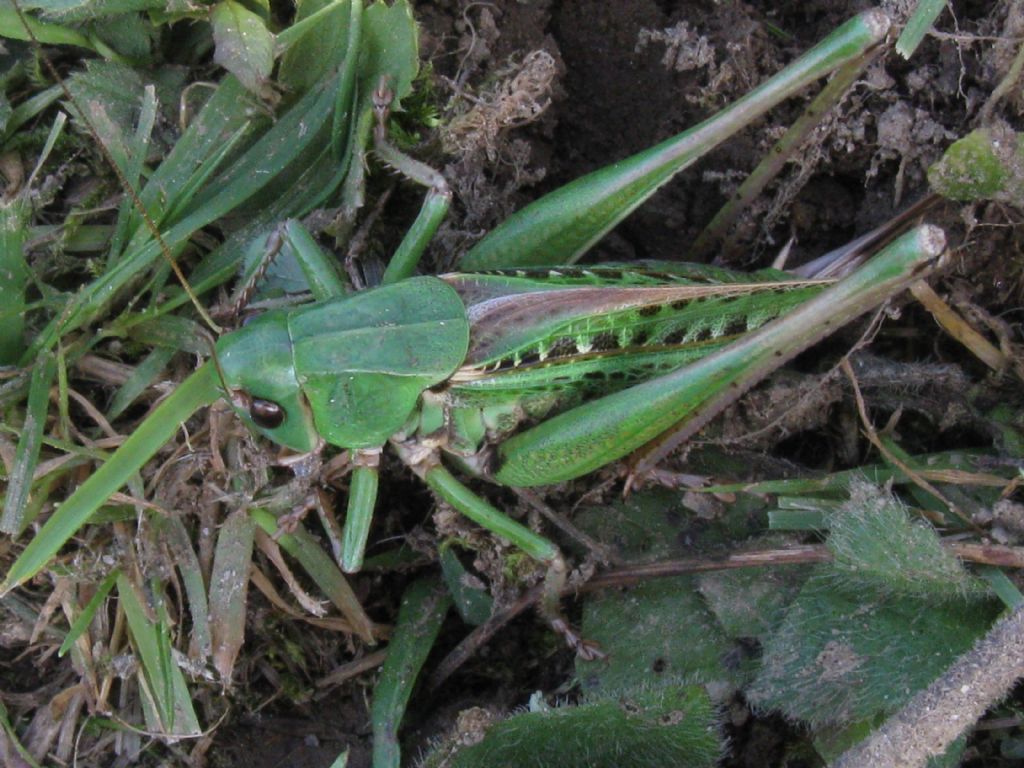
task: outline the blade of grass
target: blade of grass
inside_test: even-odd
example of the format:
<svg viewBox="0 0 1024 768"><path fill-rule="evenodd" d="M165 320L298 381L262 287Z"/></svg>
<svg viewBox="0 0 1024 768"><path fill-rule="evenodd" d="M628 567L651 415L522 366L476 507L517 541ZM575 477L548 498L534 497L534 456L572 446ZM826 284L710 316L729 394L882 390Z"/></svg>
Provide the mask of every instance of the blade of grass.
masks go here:
<svg viewBox="0 0 1024 768"><path fill-rule="evenodd" d="M94 44L87 36L69 27L53 23L41 22L27 14L21 17L8 2L4 2L0 7L0 37L28 42L35 38L39 43L53 45L71 45L99 53ZM25 23L31 28L31 35L25 30Z"/></svg>
<svg viewBox="0 0 1024 768"><path fill-rule="evenodd" d="M193 549L191 540L180 517L175 516L167 520L167 536L173 559L181 575L192 620L192 639L189 651L190 658L206 660L212 655L212 644L210 628L210 610L207 602L206 587L198 557Z"/></svg>
<svg viewBox="0 0 1024 768"><path fill-rule="evenodd" d="M0 596L38 573L47 563L109 497L128 481L179 429L180 424L200 408L213 402L219 394L212 366L208 363L191 375L143 422L114 455L105 463L57 509L11 567L0 586Z"/></svg>
<svg viewBox="0 0 1024 768"><path fill-rule="evenodd" d="M398 768L402 762L397 732L420 671L432 647L451 604L451 598L436 578L422 578L410 585L404 594L394 632L388 647L388 655L374 691L372 710L373 740L373 768Z"/></svg>
<svg viewBox="0 0 1024 768"><path fill-rule="evenodd" d="M150 84L144 87L143 101L134 137L127 147L127 161L123 169L124 175L133 188L138 188L156 116L157 108L155 88ZM131 225L139 226L140 215L135 211L134 202L130 196L126 196L120 207L114 233L109 248L110 258L116 259L120 254Z"/></svg>
<svg viewBox="0 0 1024 768"><path fill-rule="evenodd" d="M1014 582L1010 580L1003 569L995 566L986 565L978 567L977 571L979 576L987 582L989 586L1009 610L1015 610L1024 605L1024 596Z"/></svg>
<svg viewBox="0 0 1024 768"><path fill-rule="evenodd" d="M920 0L895 44L896 51L905 59L909 59L913 54L942 11L946 6L946 0Z"/></svg>
<svg viewBox="0 0 1024 768"><path fill-rule="evenodd" d="M219 532L210 581L209 610L214 667L226 683L230 681L235 661L244 641L247 594L254 536L254 522L244 509L238 509L228 516Z"/></svg>
<svg viewBox="0 0 1024 768"><path fill-rule="evenodd" d="M21 127L33 119L60 98L62 91L58 86L52 86L32 96L14 107L7 121L4 132L0 136L0 145L5 143L16 134Z"/></svg>
<svg viewBox="0 0 1024 768"><path fill-rule="evenodd" d="M3 321L4 333L0 335L0 365L10 365L17 362L24 350L25 291L29 277L29 270L24 255L24 248L27 240L31 206L28 195L18 194L11 200L0 202L0 309L0 317Z"/></svg>
<svg viewBox="0 0 1024 768"><path fill-rule="evenodd" d="M137 365L128 380L116 391L106 414L107 420L112 421L122 414L144 391L154 383L175 353L175 350L167 348L155 348Z"/></svg>
<svg viewBox="0 0 1024 768"><path fill-rule="evenodd" d="M140 683L149 693L156 708L162 732L171 735L198 735L201 731L182 672L171 657L170 648L169 629L163 617L154 622L149 619L140 597L132 584L123 573L117 577L118 594L141 665Z"/></svg>
<svg viewBox="0 0 1024 768"><path fill-rule="evenodd" d="M99 586L93 596L75 619L58 651L58 656L63 657L88 627L96 613L105 600L120 575L120 570L115 567Z"/></svg>
<svg viewBox="0 0 1024 768"><path fill-rule="evenodd" d="M38 462L42 437L48 410L50 388L56 373L56 360L51 356L39 361L33 369L27 406L13 465L8 482L3 512L0 518L0 531L13 535L20 534L30 521L25 514L34 472Z"/></svg>
<svg viewBox="0 0 1024 768"><path fill-rule="evenodd" d="M24 765L30 768L43 768L21 743L15 730L10 720L5 706L0 700L0 726L8 743L8 747L12 746L17 752ZM10 765L16 768L20 768L15 760L14 755L9 755Z"/></svg>

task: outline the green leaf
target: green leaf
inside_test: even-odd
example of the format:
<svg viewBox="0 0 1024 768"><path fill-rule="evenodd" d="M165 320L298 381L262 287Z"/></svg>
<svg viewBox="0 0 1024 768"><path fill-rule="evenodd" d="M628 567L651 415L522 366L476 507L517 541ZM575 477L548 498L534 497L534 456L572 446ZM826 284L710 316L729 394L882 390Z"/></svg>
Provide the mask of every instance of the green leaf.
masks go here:
<svg viewBox="0 0 1024 768"><path fill-rule="evenodd" d="M224 0L215 6L210 16L216 49L214 60L237 77L247 90L262 96L268 95L267 81L273 66L274 36L266 27L262 18L234 0Z"/></svg>
<svg viewBox="0 0 1024 768"><path fill-rule="evenodd" d="M826 544L834 556L834 569L837 576L854 590L865 587L880 595L915 597L937 601L985 595L987 590L982 583L970 575L959 560L943 548L936 531L925 521L912 521L903 505L894 497L866 481L851 482L850 500L830 516L828 523L831 532Z"/></svg>
<svg viewBox="0 0 1024 768"><path fill-rule="evenodd" d="M453 546L445 542L439 549L439 556L443 577L460 615L466 623L475 626L483 624L491 615L493 608L493 601L482 582L465 568L453 550Z"/></svg>
<svg viewBox="0 0 1024 768"><path fill-rule="evenodd" d="M239 509L231 513L219 531L212 573L210 579L209 611L214 665L223 680L230 681L235 660L244 640L248 586L255 525L245 510Z"/></svg>
<svg viewBox="0 0 1024 768"><path fill-rule="evenodd" d="M432 768L443 765L453 768L553 768L649 768L667 766L678 768L712 768L722 755L723 748L715 707L701 686L667 685L618 691L615 695L568 707L540 707L535 711L518 714L490 727L482 741L464 749L448 762L440 747L423 765Z"/></svg>
<svg viewBox="0 0 1024 768"><path fill-rule="evenodd" d="M5 332L0 337L0 365L15 364L25 348L24 328L25 324L25 290L30 274L23 250L29 234L29 222L32 209L31 198L26 194L19 194L8 200L0 202L0 281L0 318Z"/></svg>
<svg viewBox="0 0 1024 768"><path fill-rule="evenodd" d="M75 619L58 651L58 656L62 658L77 640L86 630L100 607L113 587L120 573L119 569L114 568L96 590L93 596Z"/></svg>
<svg viewBox="0 0 1024 768"><path fill-rule="evenodd" d="M398 730L419 673L432 647L451 604L451 599L436 578L422 578L410 585L403 595L395 630L388 648L388 655L374 691L372 717L374 737L373 756L373 768L400 768L400 747L398 741Z"/></svg>
<svg viewBox="0 0 1024 768"><path fill-rule="evenodd" d="M967 201L990 199L1018 206L1024 205L1024 134L1017 134L1004 123L996 123L990 126L973 131L950 146L942 158L928 169L928 180L934 191L952 200Z"/></svg>
<svg viewBox="0 0 1024 768"><path fill-rule="evenodd" d="M349 7L351 0L340 2L329 0L299 0L296 4L296 16L293 26L278 36L278 44L288 47L281 59L278 75L279 83L289 91L303 93L342 64L345 59L349 43L349 31L352 15ZM305 24L301 28L301 37L295 39L291 31L315 14L322 12L326 14L316 24L307 29Z"/></svg>
<svg viewBox="0 0 1024 768"><path fill-rule="evenodd" d="M57 368L55 357L47 357L38 361L33 370L25 417L7 487L2 514L0 518L0 531L13 535L19 535L30 521L26 512L33 476L38 463L49 402L49 393Z"/></svg>
<svg viewBox="0 0 1024 768"><path fill-rule="evenodd" d="M862 588L854 591L837 588L834 571L826 566L810 579L792 604L779 630L765 644L761 673L745 695L758 708L780 710L785 716L805 721L815 728L825 725L840 726L895 711L915 693L925 687L987 630L1001 606L993 602L968 604L885 597Z"/></svg>
<svg viewBox="0 0 1024 768"><path fill-rule="evenodd" d="M896 42L895 49L904 59L909 59L946 6L946 0L919 0L913 13Z"/></svg>
<svg viewBox="0 0 1024 768"><path fill-rule="evenodd" d="M171 657L170 631L165 615L154 621L149 617L138 594L128 578L123 573L117 577L118 594L141 666L139 674L143 692L148 694L159 721L159 729L168 734L197 736L201 731L186 683L181 670ZM163 606L156 606L155 611L159 614L165 614Z"/></svg>
<svg viewBox="0 0 1024 768"><path fill-rule="evenodd" d="M590 693L629 688L641 684L660 684L669 679L737 685L744 681L746 671L729 662L744 658L741 647L728 637L698 590L699 580L692 575L650 581L619 592L605 592L586 600L581 634L598 645L609 658L591 662L577 660L576 671L584 690ZM678 494L662 489L651 489L612 505L587 510L575 520L579 527L633 562L650 561L692 554L690 547L705 544L717 534L702 525L701 538L684 543L687 511L679 502Z"/></svg>
<svg viewBox="0 0 1024 768"><path fill-rule="evenodd" d="M400 109L400 100L409 93L418 69L418 32L409 2L405 0L398 0L390 6L383 2L376 2L366 10L359 73L359 91L364 109L370 107L373 93L379 86L382 77L387 78L388 85L394 93L392 109L396 111Z"/></svg>

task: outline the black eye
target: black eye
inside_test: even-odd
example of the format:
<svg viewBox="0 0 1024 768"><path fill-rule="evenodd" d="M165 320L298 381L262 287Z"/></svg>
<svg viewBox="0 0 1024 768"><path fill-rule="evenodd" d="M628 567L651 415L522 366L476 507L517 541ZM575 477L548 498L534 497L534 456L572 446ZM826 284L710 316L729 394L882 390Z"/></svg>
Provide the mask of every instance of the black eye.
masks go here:
<svg viewBox="0 0 1024 768"><path fill-rule="evenodd" d="M272 429L280 426L284 421L285 417L285 413L281 406L272 401L258 398L253 398L249 406L249 414L254 423L258 426L267 429Z"/></svg>

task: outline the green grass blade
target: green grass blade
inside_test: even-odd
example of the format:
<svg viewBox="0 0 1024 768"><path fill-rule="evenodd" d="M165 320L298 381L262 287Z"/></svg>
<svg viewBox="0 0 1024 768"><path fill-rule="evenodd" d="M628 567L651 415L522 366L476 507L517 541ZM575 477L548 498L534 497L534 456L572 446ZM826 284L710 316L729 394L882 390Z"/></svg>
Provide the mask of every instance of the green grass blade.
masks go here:
<svg viewBox="0 0 1024 768"><path fill-rule="evenodd" d="M142 106L134 137L128 147L127 163L123 169L125 178L133 189L137 191L156 116L157 106L155 91L152 85L145 86ZM133 220L139 219L139 214L135 211L134 200L127 194L120 208L109 250L112 258L117 258Z"/></svg>
<svg viewBox="0 0 1024 768"><path fill-rule="evenodd" d="M14 747L22 761L24 766L28 766L28 768L43 768L20 742L18 735L10 721L6 708L1 700L0 702L0 726L6 734L7 740L9 745ZM8 763L13 766L18 766L16 759L12 754L8 758Z"/></svg>
<svg viewBox="0 0 1024 768"><path fill-rule="evenodd" d="M94 43L85 35L67 26L39 21L27 14L19 14L7 0L0 3L0 37L30 42L33 38L41 44L54 45L70 45L87 49L99 53ZM26 30L26 23L31 31Z"/></svg>
<svg viewBox="0 0 1024 768"><path fill-rule="evenodd" d="M172 558L182 578L192 620L192 638L189 650L190 658L206 660L212 655L212 643L210 627L210 612L207 600L206 587L201 567L188 533L180 516L174 516L167 521L167 537L171 550Z"/></svg>
<svg viewBox="0 0 1024 768"><path fill-rule="evenodd" d="M13 535L19 534L29 522L25 515L33 474L37 465L48 408L50 388L57 370L56 360L51 356L39 361L33 370L26 412L7 489L2 517L0 517L0 531Z"/></svg>
<svg viewBox="0 0 1024 768"><path fill-rule="evenodd" d="M121 571L115 567L99 586L93 596L75 619L58 651L58 656L62 658L77 640L86 630L100 607L113 587Z"/></svg>
<svg viewBox="0 0 1024 768"><path fill-rule="evenodd" d="M919 1L895 45L896 52L906 59L910 58L947 4L946 0L919 0Z"/></svg>
<svg viewBox="0 0 1024 768"><path fill-rule="evenodd" d="M1011 580L1003 570L995 566L986 566L978 567L978 574L987 584L1009 610L1015 610L1024 605L1024 596L1016 584Z"/></svg>
<svg viewBox="0 0 1024 768"><path fill-rule="evenodd" d="M156 348L151 351L135 368L130 376L114 394L109 408L106 414L108 421L113 421L125 411L157 378L164 369L176 351L168 348Z"/></svg>
<svg viewBox="0 0 1024 768"><path fill-rule="evenodd" d="M179 429L179 425L201 407L211 404L219 395L212 365L207 363L184 381L133 433L117 452L65 501L58 508L14 563L0 586L1 595L38 573L104 502L127 482Z"/></svg>
<svg viewBox="0 0 1024 768"><path fill-rule="evenodd" d="M165 618L150 619L136 590L125 575L121 574L117 577L118 594L141 665L140 680L144 691L148 692L158 715L161 729L164 733L178 735L198 735L201 731L192 703L183 674L171 656L169 630ZM163 612L162 607L156 607L159 612Z"/></svg>
<svg viewBox="0 0 1024 768"><path fill-rule="evenodd" d="M373 741L373 768L400 768L401 758L397 732L420 671L432 647L452 600L435 578L426 578L413 582L403 596L396 626L388 647L388 655L375 688L372 707Z"/></svg>
<svg viewBox="0 0 1024 768"><path fill-rule="evenodd" d="M29 278L29 271L24 255L24 249L27 238L31 206L28 195L17 195L13 199L0 203L0 315L4 330L0 337L0 365L8 365L16 363L24 350L25 289Z"/></svg>
<svg viewBox="0 0 1024 768"><path fill-rule="evenodd" d="M18 132L21 127L32 120L62 96L62 92L59 86L51 86L20 103L12 111L7 121L4 131L0 136L0 145L5 143Z"/></svg>

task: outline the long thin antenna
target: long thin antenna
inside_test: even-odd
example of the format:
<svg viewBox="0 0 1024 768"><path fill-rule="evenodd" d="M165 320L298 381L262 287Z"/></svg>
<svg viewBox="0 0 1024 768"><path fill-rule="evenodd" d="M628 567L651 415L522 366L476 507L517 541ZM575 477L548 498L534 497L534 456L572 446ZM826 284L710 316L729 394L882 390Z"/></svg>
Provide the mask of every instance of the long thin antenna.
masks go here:
<svg viewBox="0 0 1024 768"><path fill-rule="evenodd" d="M11 0L13 8L47 71L57 84L70 104L77 110L88 132L100 149L108 165L112 168L122 187L130 197L133 205L161 250L164 258L172 270L205 324L216 334L222 334L222 329L213 320L201 304L160 233L159 229L148 213L138 194L93 125L88 115L44 52L42 47L17 0Z"/></svg>

